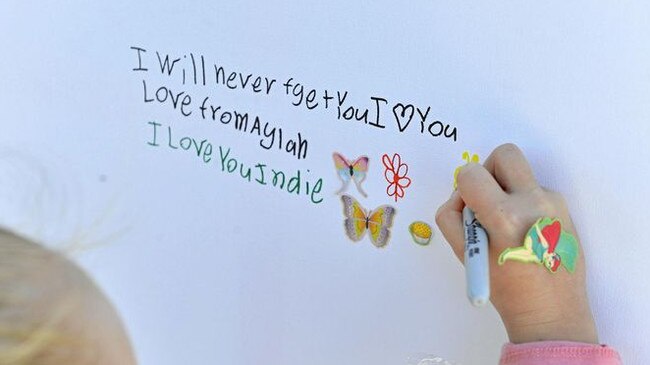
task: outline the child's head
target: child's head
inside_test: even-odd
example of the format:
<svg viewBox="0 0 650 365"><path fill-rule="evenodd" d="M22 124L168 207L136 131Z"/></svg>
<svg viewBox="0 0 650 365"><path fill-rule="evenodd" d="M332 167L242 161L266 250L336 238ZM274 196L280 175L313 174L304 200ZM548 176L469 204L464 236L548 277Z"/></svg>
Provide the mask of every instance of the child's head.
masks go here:
<svg viewBox="0 0 650 365"><path fill-rule="evenodd" d="M11 233L0 229L0 364L15 365L83 364L96 365L127 365L136 364L129 342L118 315L106 298L87 275L74 264L59 254Z"/></svg>

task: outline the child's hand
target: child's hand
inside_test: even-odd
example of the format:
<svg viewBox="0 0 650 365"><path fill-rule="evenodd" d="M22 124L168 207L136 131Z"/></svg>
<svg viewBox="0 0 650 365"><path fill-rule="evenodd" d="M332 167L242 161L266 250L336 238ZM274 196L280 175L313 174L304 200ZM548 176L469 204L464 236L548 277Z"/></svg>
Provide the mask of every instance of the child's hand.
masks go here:
<svg viewBox="0 0 650 365"><path fill-rule="evenodd" d="M573 275L561 267L555 274L542 265L507 260L502 266L497 264L499 254L508 247L521 246L528 229L541 217L559 218L565 230L578 238L565 202L560 194L548 191L539 186L527 161L516 145L506 144L495 149L483 166L473 163L462 168L457 178L458 189L439 209L436 215L436 222L458 258L463 262L464 250L464 233L462 221L462 209L466 203L475 213L476 217L489 234L491 289L491 300L503 320L511 342L516 343L549 340L562 340L597 343L598 339L586 292L584 259L581 247Z"/></svg>

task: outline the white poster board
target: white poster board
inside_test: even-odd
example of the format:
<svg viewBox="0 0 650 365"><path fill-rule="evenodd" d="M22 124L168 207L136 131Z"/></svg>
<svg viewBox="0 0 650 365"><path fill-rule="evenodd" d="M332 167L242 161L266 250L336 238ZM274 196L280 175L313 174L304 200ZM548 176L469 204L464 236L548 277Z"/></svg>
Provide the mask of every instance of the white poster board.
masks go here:
<svg viewBox="0 0 650 365"><path fill-rule="evenodd" d="M432 221L436 209L450 195L452 174L466 148L484 157L502 142L516 142L526 152L542 184L565 194L586 251L590 297L602 341L617 348L629 365L650 357L646 344L650 322L643 307L649 298L645 211L648 205L650 114L650 8L645 2L509 3L490 1L477 4L438 1L398 2L126 2L61 2L42 4L12 1L0 4L0 142L3 177L0 223L50 245L78 244L89 248L77 256L107 292L123 316L141 364L403 364L410 355L429 352L465 364L495 363L507 336L494 308L473 309L465 298L464 272ZM397 211L390 243L378 250L367 239L355 244L346 239L332 152L340 152L348 158L370 157L363 198L352 183L347 191L369 209L391 203ZM387 195L381 156L396 153L408 164L412 183L398 201ZM425 248L412 243L406 227L416 219L434 225L433 242Z"/></svg>

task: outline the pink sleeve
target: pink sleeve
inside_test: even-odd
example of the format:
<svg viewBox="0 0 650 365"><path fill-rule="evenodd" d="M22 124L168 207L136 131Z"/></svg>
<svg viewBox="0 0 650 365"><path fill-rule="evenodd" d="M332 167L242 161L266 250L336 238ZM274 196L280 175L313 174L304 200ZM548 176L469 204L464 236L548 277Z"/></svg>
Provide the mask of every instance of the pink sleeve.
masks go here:
<svg viewBox="0 0 650 365"><path fill-rule="evenodd" d="M546 341L542 342L537 342L521 344L507 344L503 346L501 356L500 365L568 365L621 365L622 362L617 351L612 348L605 345L598 345L582 343L561 341Z"/></svg>

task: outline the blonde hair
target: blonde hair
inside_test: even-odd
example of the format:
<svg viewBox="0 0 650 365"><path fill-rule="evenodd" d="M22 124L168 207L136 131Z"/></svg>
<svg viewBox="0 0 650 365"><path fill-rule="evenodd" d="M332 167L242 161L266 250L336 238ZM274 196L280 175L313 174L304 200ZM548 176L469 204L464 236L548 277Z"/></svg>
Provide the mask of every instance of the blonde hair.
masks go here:
<svg viewBox="0 0 650 365"><path fill-rule="evenodd" d="M124 328L118 314L108 299L89 277L75 264L67 259L69 255L114 242L126 229L106 231L100 228L112 217L118 202L113 197L99 216L89 221L87 214L83 214L83 192L55 159L43 164L38 158L20 151L0 149L0 206L9 213L0 217L0 365L104 364L121 363L134 364L135 360ZM27 237L2 229L2 225L26 234ZM43 240L59 249L51 249L38 243ZM127 354L116 358L113 354ZM124 214L117 214L120 219L124 219Z"/></svg>
<svg viewBox="0 0 650 365"><path fill-rule="evenodd" d="M81 345L82 338L76 338L65 329L65 321L73 314L81 301L84 283L76 278L81 272L60 254L5 230L0 229L0 365L26 365L51 364L63 360L74 351L76 357L86 357L89 361L93 354L80 354L88 349Z"/></svg>

